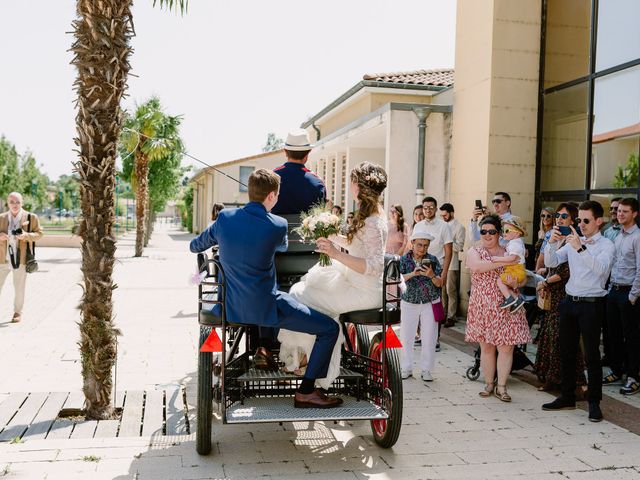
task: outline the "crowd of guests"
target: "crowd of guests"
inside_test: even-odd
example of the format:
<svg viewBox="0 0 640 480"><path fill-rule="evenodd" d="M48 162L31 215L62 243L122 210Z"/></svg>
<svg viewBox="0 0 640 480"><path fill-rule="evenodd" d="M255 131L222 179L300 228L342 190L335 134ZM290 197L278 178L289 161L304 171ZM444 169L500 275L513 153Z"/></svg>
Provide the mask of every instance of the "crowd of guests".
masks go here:
<svg viewBox="0 0 640 480"><path fill-rule="evenodd" d="M492 199L492 210L477 204L468 226L469 238L463 225L456 219L454 206L448 202L438 208L437 199L428 196L412 210L412 220L405 219L403 207L397 204L390 205L386 252L401 255L401 269L406 286L402 296L400 337L403 347L401 358L402 378L413 377L413 336L419 332L422 348L418 363L423 381L432 382L440 328L454 326L458 307L460 255L463 251L472 277L465 335L466 342L479 343L485 387L479 394L484 397L493 396L507 402L512 400L506 387L516 345L532 342L520 292L528 281L524 262L531 264L529 279L537 279L539 331L535 370L542 382L538 390L562 392L557 399L544 405L543 410L574 409L576 399L585 396L589 403L589 421L601 421L602 413L599 406L603 384L621 384L620 395L634 395L640 388L640 306L640 231L638 227L638 201L634 198L614 198L611 203L609 223L604 222L605 213L601 204L594 201L560 203L556 208L543 207L531 259L527 257L523 240L527 235L524 222L511 212L511 196L506 192L497 192ZM610 366L611 373L603 376L603 365ZM600 351L601 342L604 347L604 358Z"/></svg>

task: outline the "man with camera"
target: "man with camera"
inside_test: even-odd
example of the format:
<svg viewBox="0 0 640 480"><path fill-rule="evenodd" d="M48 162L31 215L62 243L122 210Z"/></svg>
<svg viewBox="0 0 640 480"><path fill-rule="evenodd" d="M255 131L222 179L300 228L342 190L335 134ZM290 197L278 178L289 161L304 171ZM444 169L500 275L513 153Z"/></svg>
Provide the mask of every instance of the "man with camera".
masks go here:
<svg viewBox="0 0 640 480"><path fill-rule="evenodd" d="M506 192L496 192L493 197L492 202L495 212L495 214L499 216L501 220L509 220L513 215L511 211L511 196ZM480 232L478 226L478 220L489 213L486 207L483 206L481 200L476 200L476 202L470 222L470 237L473 242L477 242L480 241ZM501 239L501 245L506 243Z"/></svg>
<svg viewBox="0 0 640 480"><path fill-rule="evenodd" d="M589 421L598 422L604 419L599 404L602 397L602 370L599 347L601 327L605 311L606 284L613 264L615 249L614 244L600 234L604 211L600 203L593 201L584 201L579 206L578 220L582 237L573 226L568 227L570 231L568 235L556 225L545 249L544 263L548 267L555 267L564 262L569 262L570 276L565 288L567 295L560 305L559 332L559 347L561 358L561 395L552 402L542 405L543 410L575 409L576 367L576 359L580 338L582 338L588 376ZM562 237L567 237L564 246L559 247Z"/></svg>
<svg viewBox="0 0 640 480"><path fill-rule="evenodd" d="M14 301L14 312L11 322L16 323L21 321L24 302L27 271L26 269L28 248L33 248L33 242L42 238L42 233L37 216L22 209L23 198L19 192L13 192L8 195L7 202L9 207L8 211L0 214L0 292L9 273L13 272L13 280L15 292Z"/></svg>

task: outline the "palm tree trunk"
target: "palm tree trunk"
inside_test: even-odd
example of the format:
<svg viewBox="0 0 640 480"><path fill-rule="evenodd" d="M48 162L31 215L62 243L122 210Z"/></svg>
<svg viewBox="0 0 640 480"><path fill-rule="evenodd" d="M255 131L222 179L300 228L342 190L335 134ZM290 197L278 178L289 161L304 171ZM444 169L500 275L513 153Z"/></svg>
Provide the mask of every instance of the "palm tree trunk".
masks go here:
<svg viewBox="0 0 640 480"><path fill-rule="evenodd" d="M152 221L153 223L150 202L150 198L147 203L145 216L146 222L144 242L144 247L147 247L149 242L152 231Z"/></svg>
<svg viewBox="0 0 640 480"><path fill-rule="evenodd" d="M145 155L140 152L136 152L136 159L135 168L137 184L136 195L136 230L135 257L142 256L144 245L144 239L146 224L146 214L148 199L148 175L149 165L148 160Z"/></svg>
<svg viewBox="0 0 640 480"><path fill-rule="evenodd" d="M76 142L79 160L73 164L79 176L82 214L78 233L83 238L82 250L83 294L79 308L81 312L79 345L82 364L83 387L87 418L110 419L113 414L111 398L112 388L112 370L116 360L116 337L120 334L113 322L112 292L115 287L112 277L116 246L116 239L112 232L115 216L114 194L115 190L115 166L116 147L123 119L120 102L126 89L129 66L128 59L132 50L128 43L134 34L131 13L132 0L77 0L77 17L73 24L75 40L71 48L75 55L72 61L78 72L74 87L77 93Z"/></svg>

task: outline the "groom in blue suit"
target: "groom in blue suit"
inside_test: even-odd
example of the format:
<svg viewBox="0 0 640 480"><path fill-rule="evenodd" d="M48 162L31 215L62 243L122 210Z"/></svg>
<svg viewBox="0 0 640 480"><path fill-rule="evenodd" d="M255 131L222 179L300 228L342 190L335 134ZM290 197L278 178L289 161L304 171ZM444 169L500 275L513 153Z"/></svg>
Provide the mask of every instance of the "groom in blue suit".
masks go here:
<svg viewBox="0 0 640 480"><path fill-rule="evenodd" d="M280 328L316 335L315 343L309 358L307 368L300 387L295 395L295 406L299 408L330 408L339 406L343 399L327 396L320 390L315 388L315 380L326 376L332 352L338 337L339 327L333 319L298 302L286 293L277 290L274 257L276 251L283 252L287 250L287 220L269 213L278 200L280 181L279 175L264 169L258 169L251 173L248 182L249 203L242 208L222 210L214 223L190 243L190 251L196 253L206 251L215 245L219 246L220 261L225 272L226 292L226 314L230 322Z"/></svg>

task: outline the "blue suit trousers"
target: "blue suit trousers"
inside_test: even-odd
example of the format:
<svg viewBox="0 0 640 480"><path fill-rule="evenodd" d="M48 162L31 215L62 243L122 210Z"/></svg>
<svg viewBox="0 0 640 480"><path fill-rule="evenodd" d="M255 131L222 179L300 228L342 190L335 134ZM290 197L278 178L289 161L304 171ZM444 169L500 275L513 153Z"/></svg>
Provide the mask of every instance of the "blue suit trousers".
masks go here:
<svg viewBox="0 0 640 480"><path fill-rule="evenodd" d="M278 327L293 331L316 335L316 339L310 356L304 377L310 379L325 378L327 373L333 350L339 334L339 326L332 318L296 301L288 293L278 292L276 302L278 313Z"/></svg>

